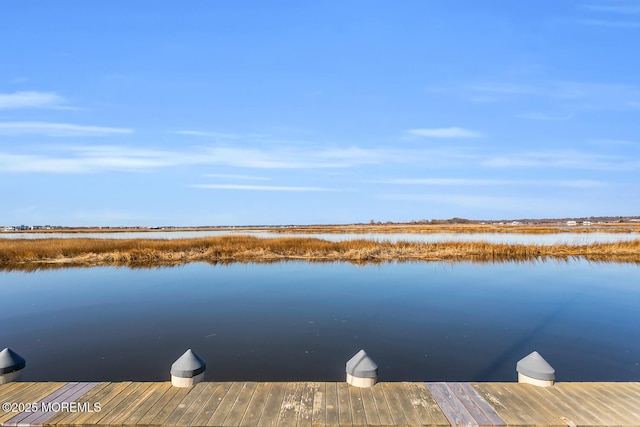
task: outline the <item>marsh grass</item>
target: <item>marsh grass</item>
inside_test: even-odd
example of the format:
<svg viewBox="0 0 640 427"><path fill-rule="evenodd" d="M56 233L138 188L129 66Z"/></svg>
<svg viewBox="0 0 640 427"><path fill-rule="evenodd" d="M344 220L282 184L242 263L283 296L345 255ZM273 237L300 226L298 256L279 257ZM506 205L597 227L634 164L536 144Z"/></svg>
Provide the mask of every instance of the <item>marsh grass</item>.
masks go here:
<svg viewBox="0 0 640 427"><path fill-rule="evenodd" d="M57 266L103 266L108 265L137 267L185 264L191 262L226 263L237 262L274 262L292 260L320 262L344 261L359 264L377 263L395 261L473 261L478 262L586 259L591 261L640 263L640 240L582 245L558 244L554 245L502 244L479 242L448 242L428 243L406 242L378 242L370 240L350 240L334 242L313 238L294 238L290 237L264 238L249 236L218 236L212 237L168 240L152 239L104 239L82 238L48 239L14 239L0 240L0 270L29 270Z"/></svg>

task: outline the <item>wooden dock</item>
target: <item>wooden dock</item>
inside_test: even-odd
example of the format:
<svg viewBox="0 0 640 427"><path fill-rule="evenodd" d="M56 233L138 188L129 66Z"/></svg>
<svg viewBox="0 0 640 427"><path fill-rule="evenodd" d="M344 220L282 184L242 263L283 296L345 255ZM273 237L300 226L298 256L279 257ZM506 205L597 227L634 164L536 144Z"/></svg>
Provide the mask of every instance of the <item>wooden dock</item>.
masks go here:
<svg viewBox="0 0 640 427"><path fill-rule="evenodd" d="M175 388L168 382L104 382L100 383L52 382L40 383L16 382L0 385L0 426L50 425L55 426L390 426L556 426L560 427L591 426L640 426L640 383L560 383L548 388L516 383L425 383L413 382L379 383L372 387L360 389L341 382L203 382L192 388Z"/></svg>

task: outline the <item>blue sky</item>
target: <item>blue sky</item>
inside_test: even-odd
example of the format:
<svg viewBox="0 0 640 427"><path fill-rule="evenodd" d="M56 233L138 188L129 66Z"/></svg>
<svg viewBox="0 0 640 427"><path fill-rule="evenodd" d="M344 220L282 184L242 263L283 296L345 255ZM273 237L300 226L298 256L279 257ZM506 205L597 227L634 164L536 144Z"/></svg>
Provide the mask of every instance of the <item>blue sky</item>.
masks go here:
<svg viewBox="0 0 640 427"><path fill-rule="evenodd" d="M40 2L3 1L0 12L0 224L103 225L186 225L297 224L411 220L458 217L492 219L640 214L640 0L520 1L212 1L167 2L157 1L78 1Z"/></svg>

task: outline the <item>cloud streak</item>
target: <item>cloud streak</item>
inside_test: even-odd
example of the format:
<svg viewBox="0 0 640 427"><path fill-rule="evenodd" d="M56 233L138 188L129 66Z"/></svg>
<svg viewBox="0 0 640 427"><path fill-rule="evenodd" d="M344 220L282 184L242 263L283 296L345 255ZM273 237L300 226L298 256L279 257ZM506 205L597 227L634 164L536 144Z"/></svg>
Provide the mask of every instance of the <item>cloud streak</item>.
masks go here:
<svg viewBox="0 0 640 427"><path fill-rule="evenodd" d="M405 131L410 135L423 137L430 138L477 138L482 136L480 133L470 130L458 127L450 127L446 128L422 128L412 129Z"/></svg>
<svg viewBox="0 0 640 427"><path fill-rule="evenodd" d="M65 123L37 122L0 122L0 135L11 136L34 135L57 137L85 137L96 136L119 135L130 134L134 133L134 129L94 126L90 126Z"/></svg>
<svg viewBox="0 0 640 427"><path fill-rule="evenodd" d="M192 130L180 130L171 132L172 134L188 136L202 137L222 139L233 139L231 140L241 139L245 137L245 135L240 134L217 132L204 131Z"/></svg>
<svg viewBox="0 0 640 427"><path fill-rule="evenodd" d="M8 94L4 94L0 93L0 109L15 109L38 108L56 108L64 104L67 101L62 97L53 92L22 91Z"/></svg>
<svg viewBox="0 0 640 427"><path fill-rule="evenodd" d="M377 180L367 180L362 182L368 183L397 185L436 186L463 186L467 187L474 186L551 186L557 186L573 188L596 188L608 185L602 182L588 179L578 180L537 180L507 179L485 179L463 178L395 178L397 179Z"/></svg>
<svg viewBox="0 0 640 427"><path fill-rule="evenodd" d="M637 3L633 4L629 4L609 5L582 5L583 8L594 12L605 12L609 13L630 14L636 14L640 13L640 7Z"/></svg>
<svg viewBox="0 0 640 427"><path fill-rule="evenodd" d="M632 28L640 28L640 22L634 21L628 21L606 20L579 20L578 23L589 26L601 27L618 28L623 28L627 29Z"/></svg>
<svg viewBox="0 0 640 427"><path fill-rule="evenodd" d="M229 174L216 174L210 173L208 174L204 174L201 176L206 177L221 178L226 179L245 180L268 181L272 179L265 177L247 175Z"/></svg>
<svg viewBox="0 0 640 427"><path fill-rule="evenodd" d="M150 149L144 150L123 146L97 145L82 145L67 147L49 154L18 154L0 151L0 172L21 173L37 172L52 173L80 173L114 171L130 171L141 172L170 167L195 166L220 166L253 169L308 169L345 168L383 163L408 161L416 155L379 149L367 149L355 147L345 148L297 148L285 147L251 148L222 146L204 147L193 147L178 151Z"/></svg>
<svg viewBox="0 0 640 427"><path fill-rule="evenodd" d="M493 168L554 168L577 169L609 171L635 171L640 170L640 161L621 156L611 155L606 155L566 150L568 151L543 151L519 153L507 154L488 157L480 162L483 166Z"/></svg>
<svg viewBox="0 0 640 427"><path fill-rule="evenodd" d="M44 148L36 153L26 151L13 151L0 147L0 173L93 173L111 171L146 172L169 168L196 167L210 168L206 172L218 167L237 169L238 173L229 175L219 174L214 177L227 179L264 180L240 170L314 170L335 170L381 166L419 164L421 168L429 167L433 170L441 170L451 167L463 167L467 170L522 168L555 169L553 168L617 171L636 171L640 169L640 160L629 156L600 154L580 151L541 151L502 153L483 153L481 149L450 147L435 149L380 148L303 146L231 147L225 145L184 147L179 150L172 150L152 148L144 149L118 145L67 145ZM502 180L489 179L465 181L457 178L430 178L395 181L398 184L449 185L502 185Z"/></svg>
<svg viewBox="0 0 640 427"><path fill-rule="evenodd" d="M318 187L294 186L272 186L254 185L232 184L195 184L188 187L202 189L225 190L259 191L272 191L295 192L307 192L330 191L338 191L338 189Z"/></svg>
<svg viewBox="0 0 640 427"><path fill-rule="evenodd" d="M526 119L532 120L549 121L565 121L570 120L575 116L567 114L563 115L557 114L550 114L538 112L528 112L530 113L517 114L516 117Z"/></svg>

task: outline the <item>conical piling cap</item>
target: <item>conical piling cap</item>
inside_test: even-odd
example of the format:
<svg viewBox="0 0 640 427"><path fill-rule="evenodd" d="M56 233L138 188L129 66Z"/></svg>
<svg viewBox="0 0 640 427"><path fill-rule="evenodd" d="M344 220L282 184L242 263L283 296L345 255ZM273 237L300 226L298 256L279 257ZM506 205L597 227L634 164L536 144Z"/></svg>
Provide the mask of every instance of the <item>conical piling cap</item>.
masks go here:
<svg viewBox="0 0 640 427"><path fill-rule="evenodd" d="M377 371L378 367L376 363L368 356L364 350L360 350L357 354L352 357L346 364L346 373L358 378L377 378Z"/></svg>
<svg viewBox="0 0 640 427"><path fill-rule="evenodd" d="M206 370L206 362L189 348L184 354L173 363L170 371L171 375L181 378L193 378Z"/></svg>
<svg viewBox="0 0 640 427"><path fill-rule="evenodd" d="M551 381L555 379L555 370L536 350L524 358L517 362L516 371L533 379Z"/></svg>
<svg viewBox="0 0 640 427"><path fill-rule="evenodd" d="M9 348L6 348L0 352L0 375L14 372L23 369L26 365L25 359L20 356Z"/></svg>

